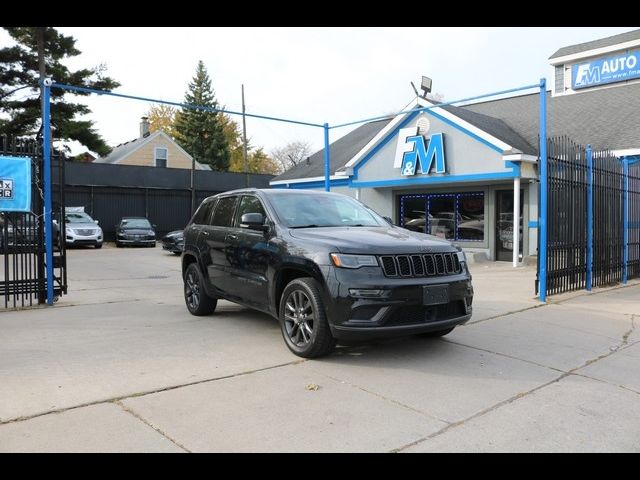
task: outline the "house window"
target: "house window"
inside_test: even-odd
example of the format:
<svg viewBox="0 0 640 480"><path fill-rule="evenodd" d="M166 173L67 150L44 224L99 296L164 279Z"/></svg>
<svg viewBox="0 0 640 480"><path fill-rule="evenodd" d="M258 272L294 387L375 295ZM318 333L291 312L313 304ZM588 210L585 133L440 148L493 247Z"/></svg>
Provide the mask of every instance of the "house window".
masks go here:
<svg viewBox="0 0 640 480"><path fill-rule="evenodd" d="M400 199L400 219L402 227L412 230L433 235L450 240L475 242L484 241L484 194L480 192L461 193L426 194L418 195L403 195Z"/></svg>
<svg viewBox="0 0 640 480"><path fill-rule="evenodd" d="M166 168L167 166L167 162L168 152L167 148L161 147L156 147L155 150L155 166L158 167Z"/></svg>

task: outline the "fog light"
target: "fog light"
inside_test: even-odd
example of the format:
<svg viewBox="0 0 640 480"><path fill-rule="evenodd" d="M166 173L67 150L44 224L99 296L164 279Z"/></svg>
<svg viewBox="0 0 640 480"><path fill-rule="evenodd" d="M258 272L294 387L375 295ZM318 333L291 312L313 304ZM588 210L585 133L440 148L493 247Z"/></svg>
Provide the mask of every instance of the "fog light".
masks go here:
<svg viewBox="0 0 640 480"><path fill-rule="evenodd" d="M386 290L382 289L349 289L350 296L355 297L366 298L381 297L385 295Z"/></svg>

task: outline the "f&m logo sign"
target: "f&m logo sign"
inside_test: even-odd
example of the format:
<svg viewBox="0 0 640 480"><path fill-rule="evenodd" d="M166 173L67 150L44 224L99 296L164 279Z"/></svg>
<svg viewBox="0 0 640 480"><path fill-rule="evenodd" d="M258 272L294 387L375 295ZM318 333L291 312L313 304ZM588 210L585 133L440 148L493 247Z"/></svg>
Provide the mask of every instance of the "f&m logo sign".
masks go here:
<svg viewBox="0 0 640 480"><path fill-rule="evenodd" d="M623 81L640 78L640 51L630 52L631 53L611 57L594 60L587 63L577 64L572 66L572 87L574 90Z"/></svg>
<svg viewBox="0 0 640 480"><path fill-rule="evenodd" d="M418 127L399 129L398 140L394 161L394 168L400 168L402 176L412 176L417 172L421 174L429 174L434 164L436 173L446 173L445 155L444 148L444 138L442 133L436 133L432 134L426 145L424 136L418 134Z"/></svg>

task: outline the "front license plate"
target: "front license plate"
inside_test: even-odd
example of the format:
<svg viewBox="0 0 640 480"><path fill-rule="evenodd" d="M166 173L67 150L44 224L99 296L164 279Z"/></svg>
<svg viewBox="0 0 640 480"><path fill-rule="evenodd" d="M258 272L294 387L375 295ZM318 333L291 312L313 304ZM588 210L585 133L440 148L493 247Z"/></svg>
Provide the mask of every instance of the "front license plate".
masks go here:
<svg viewBox="0 0 640 480"><path fill-rule="evenodd" d="M444 304L449 303L449 285L436 285L434 286L427 286L423 287L423 303L425 306L432 305Z"/></svg>

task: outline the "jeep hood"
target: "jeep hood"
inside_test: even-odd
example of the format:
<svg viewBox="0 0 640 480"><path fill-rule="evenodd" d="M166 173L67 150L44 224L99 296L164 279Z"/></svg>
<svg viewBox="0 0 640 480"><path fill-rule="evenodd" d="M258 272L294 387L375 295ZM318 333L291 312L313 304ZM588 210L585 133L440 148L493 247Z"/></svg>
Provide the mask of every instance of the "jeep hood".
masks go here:
<svg viewBox="0 0 640 480"><path fill-rule="evenodd" d="M452 251L453 247L449 241L436 237L400 228L384 227L318 227L312 228L291 229L290 234L295 238L321 244L328 248L343 253L368 254L401 254Z"/></svg>

